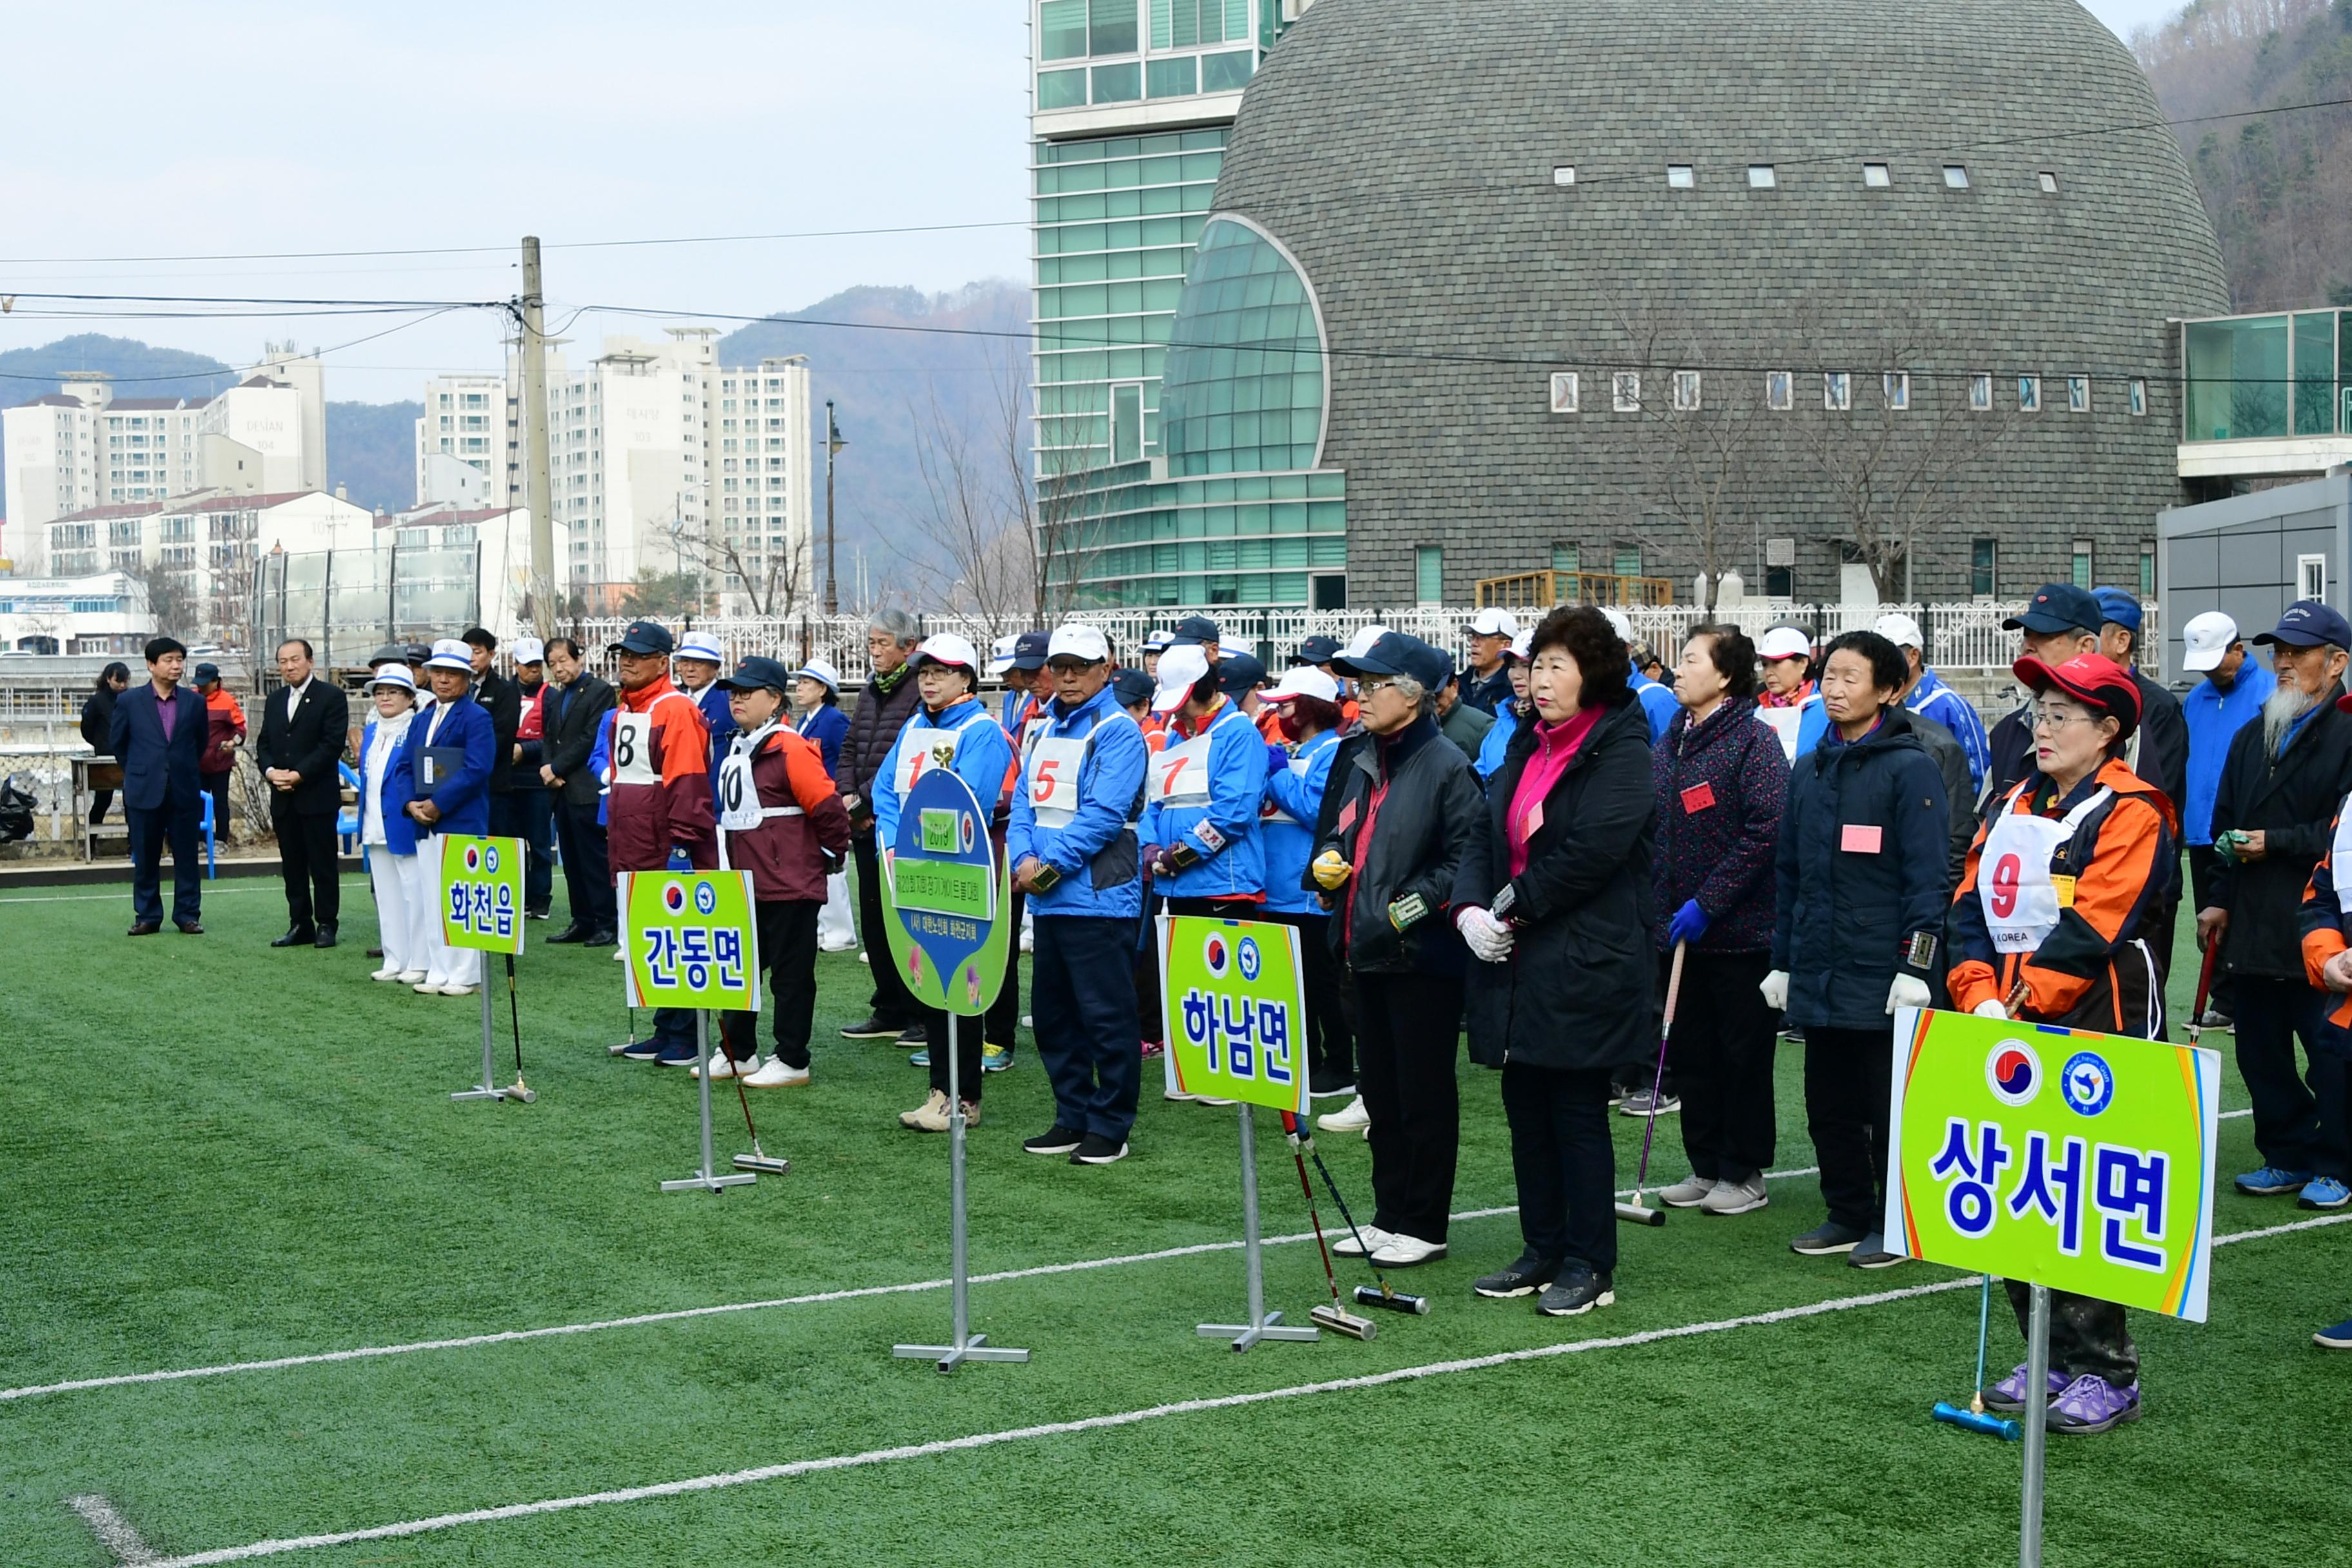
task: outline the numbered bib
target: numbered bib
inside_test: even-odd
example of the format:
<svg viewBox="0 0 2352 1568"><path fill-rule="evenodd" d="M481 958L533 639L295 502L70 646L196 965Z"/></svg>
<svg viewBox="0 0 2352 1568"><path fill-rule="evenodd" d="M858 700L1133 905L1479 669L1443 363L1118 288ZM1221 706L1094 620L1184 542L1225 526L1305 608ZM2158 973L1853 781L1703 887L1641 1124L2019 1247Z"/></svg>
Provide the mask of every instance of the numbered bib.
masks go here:
<svg viewBox="0 0 2352 1568"><path fill-rule="evenodd" d="M910 728L903 732L898 750L894 773L895 789L902 800L909 794L916 781L925 773L936 768L952 769L961 740L961 731Z"/></svg>
<svg viewBox="0 0 2352 1568"><path fill-rule="evenodd" d="M1262 807L1261 817L1264 822L1294 826L1304 826L1276 805L1269 792ZM1292 758L1286 766L1294 778L1304 779L1312 766L1313 757L1311 753L1304 753Z"/></svg>
<svg viewBox="0 0 2352 1568"><path fill-rule="evenodd" d="M614 712L612 745L612 761L614 784L649 786L659 783L652 756L653 724L650 713Z"/></svg>
<svg viewBox="0 0 2352 1568"><path fill-rule="evenodd" d="M1152 799L1161 806L1191 803L1205 803L1209 794L1209 754L1212 734L1206 733L1165 747L1150 763L1150 785Z"/></svg>
<svg viewBox="0 0 2352 1568"><path fill-rule="evenodd" d="M1079 777L1087 743L1081 739L1046 737L1036 740L1030 749L1027 779L1031 801L1038 822L1048 826L1064 826L1073 818L1079 802Z"/></svg>
<svg viewBox="0 0 2352 1568"><path fill-rule="evenodd" d="M744 832L758 827L763 816L752 773L752 756L740 752L729 755L721 763L718 784L720 809L720 826L729 832Z"/></svg>
<svg viewBox="0 0 2352 1568"><path fill-rule="evenodd" d="M2060 820L2014 811L2018 791L2007 797L1979 858L1978 892L1992 945L1998 952L2034 952L2057 926L2065 903L2050 866L2058 849L2071 839L2090 813L2113 795L2103 787Z"/></svg>

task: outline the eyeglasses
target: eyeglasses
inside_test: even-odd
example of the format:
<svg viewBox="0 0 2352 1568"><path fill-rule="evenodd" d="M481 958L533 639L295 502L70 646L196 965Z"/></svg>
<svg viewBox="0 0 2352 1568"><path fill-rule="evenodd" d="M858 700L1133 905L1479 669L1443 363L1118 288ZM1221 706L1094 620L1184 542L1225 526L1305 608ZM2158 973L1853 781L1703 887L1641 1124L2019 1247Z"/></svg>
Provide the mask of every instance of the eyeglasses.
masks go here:
<svg viewBox="0 0 2352 1568"><path fill-rule="evenodd" d="M1391 689L1395 683L1392 679L1365 678L1358 680L1358 691L1361 697L1369 698Z"/></svg>
<svg viewBox="0 0 2352 1568"><path fill-rule="evenodd" d="M2061 731L2073 722L2096 723L2098 717L2077 710L2043 709L2037 708L2033 712L2032 725L2034 731Z"/></svg>

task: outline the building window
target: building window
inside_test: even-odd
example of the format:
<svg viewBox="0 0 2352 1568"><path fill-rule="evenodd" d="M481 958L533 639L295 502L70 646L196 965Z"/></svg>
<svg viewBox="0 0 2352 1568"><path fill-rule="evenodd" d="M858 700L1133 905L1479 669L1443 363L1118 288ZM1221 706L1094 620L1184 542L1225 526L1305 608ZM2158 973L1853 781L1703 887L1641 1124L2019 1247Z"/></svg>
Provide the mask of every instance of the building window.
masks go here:
<svg viewBox="0 0 2352 1568"><path fill-rule="evenodd" d="M1643 572L1642 547L1637 543L1618 542L1613 549L1613 571L1615 575L1622 577L1641 576Z"/></svg>
<svg viewBox="0 0 2352 1568"><path fill-rule="evenodd" d="M1969 408L1973 412L1990 412L1993 406L1992 376L1989 374L1980 373L1970 375L1969 393Z"/></svg>
<svg viewBox="0 0 2352 1568"><path fill-rule="evenodd" d="M1419 602L1425 605L1438 605L1443 603L1444 583L1444 552L1442 546L1420 546L1415 549L1416 592Z"/></svg>
<svg viewBox="0 0 2352 1568"><path fill-rule="evenodd" d="M1777 186L1776 168L1770 164L1750 164L1748 168L1748 184L1750 189L1771 189Z"/></svg>
<svg viewBox="0 0 2352 1568"><path fill-rule="evenodd" d="M1943 167L1943 178L1945 185L1949 189L1963 190L1969 188L1969 179L1965 164L1949 164Z"/></svg>
<svg viewBox="0 0 2352 1568"><path fill-rule="evenodd" d="M1082 68L1039 72L1037 79L1038 106L1041 110L1084 107L1087 101L1087 72Z"/></svg>
<svg viewBox="0 0 2352 1568"><path fill-rule="evenodd" d="M1767 405L1772 410L1786 411L1793 408L1793 373L1786 371L1772 371L1766 374Z"/></svg>
<svg viewBox="0 0 2352 1568"><path fill-rule="evenodd" d="M1866 163L1863 166L1864 183L1866 188L1887 188L1891 186L1891 169L1886 163Z"/></svg>
<svg viewBox="0 0 2352 1568"><path fill-rule="evenodd" d="M1573 186L1576 183L1576 166L1572 164L1561 164L1554 166L1552 173L1553 184L1557 186Z"/></svg>
<svg viewBox="0 0 2352 1568"><path fill-rule="evenodd" d="M1557 574L1574 574L1580 571L1580 545L1573 542L1555 542L1551 547L1551 570Z"/></svg>
<svg viewBox="0 0 2352 1568"><path fill-rule="evenodd" d="M1851 375L1847 373L1823 373L1823 395L1825 411L1845 411L1851 408Z"/></svg>
<svg viewBox="0 0 2352 1568"><path fill-rule="evenodd" d="M2297 562L2297 595L2298 599L2325 600L2326 585L2326 559L2325 554L2299 554Z"/></svg>
<svg viewBox="0 0 2352 1568"><path fill-rule="evenodd" d="M1147 61L1147 97L1156 99L1194 95L1198 90L1198 57L1188 55Z"/></svg>
<svg viewBox="0 0 2352 1568"><path fill-rule="evenodd" d="M1612 374L1612 408L1619 413L1639 412L1641 407L1641 377L1638 372L1620 372Z"/></svg>
<svg viewBox="0 0 2352 1568"><path fill-rule="evenodd" d="M1578 372L1555 372L1549 378L1549 407L1554 415L1573 415L1580 412L1580 384Z"/></svg>
<svg viewBox="0 0 2352 1568"><path fill-rule="evenodd" d="M1095 105L1135 101L1142 98L1141 63L1131 61L1092 68L1091 76L1091 97Z"/></svg>
<svg viewBox="0 0 2352 1568"><path fill-rule="evenodd" d="M2154 598L2158 591L2157 543L2154 539L2143 539L2140 547L2139 592L2143 598Z"/></svg>
<svg viewBox="0 0 2352 1568"><path fill-rule="evenodd" d="M2018 394L2019 408L2021 413L2039 413L2042 407L2040 377L2032 376L2021 376L2018 381Z"/></svg>
<svg viewBox="0 0 2352 1568"><path fill-rule="evenodd" d="M1143 441L1142 389L1139 384L1113 386L1111 393L1110 438L1111 460L1115 463L1130 463L1141 460Z"/></svg>
<svg viewBox="0 0 2352 1568"><path fill-rule="evenodd" d="M1087 52L1087 0L1046 0L1040 9L1040 58L1048 61L1084 58Z"/></svg>
<svg viewBox="0 0 2352 1568"><path fill-rule="evenodd" d="M2072 555L2072 580L2075 586L2087 590L2094 586L2094 545L2092 540L2077 539L2073 542Z"/></svg>
<svg viewBox="0 0 2352 1568"><path fill-rule="evenodd" d="M1139 53L1137 0L1087 0L1088 52L1096 57Z"/></svg>
<svg viewBox="0 0 2352 1568"><path fill-rule="evenodd" d="M1695 187L1695 169L1693 165L1670 163L1666 167L1667 184L1674 189L1689 189Z"/></svg>
<svg viewBox="0 0 2352 1568"><path fill-rule="evenodd" d="M1997 569L1998 542L1991 538L1976 538L1971 542L1970 590L1972 596L1981 599L1994 598L1997 594Z"/></svg>
<svg viewBox="0 0 2352 1568"><path fill-rule="evenodd" d="M2091 381L2087 376L2068 376L2066 384L2069 413L2086 414L2091 411Z"/></svg>
<svg viewBox="0 0 2352 1568"><path fill-rule="evenodd" d="M1883 374L1883 395L1886 408L1895 411L1905 411L1910 407L1910 388L1907 372L1890 372Z"/></svg>
<svg viewBox="0 0 2352 1568"><path fill-rule="evenodd" d="M1702 405L1702 383L1701 373L1695 371L1678 371L1674 374L1673 391L1673 405L1676 412L1698 412Z"/></svg>
<svg viewBox="0 0 2352 1568"><path fill-rule="evenodd" d="M2058 177L2054 172L2045 170L2039 173L2038 177L2039 188L2045 194L2053 195L2058 194L2059 189Z"/></svg>

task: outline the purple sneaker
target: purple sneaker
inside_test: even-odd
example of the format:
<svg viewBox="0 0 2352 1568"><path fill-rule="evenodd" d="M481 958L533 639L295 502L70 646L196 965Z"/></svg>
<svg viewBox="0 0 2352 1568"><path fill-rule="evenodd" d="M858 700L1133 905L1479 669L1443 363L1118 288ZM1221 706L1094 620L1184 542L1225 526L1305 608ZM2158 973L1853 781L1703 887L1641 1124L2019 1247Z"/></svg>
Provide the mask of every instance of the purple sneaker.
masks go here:
<svg viewBox="0 0 2352 1568"><path fill-rule="evenodd" d="M2020 1415L2024 1407L2028 1366L2021 1364L2006 1378L1983 1394L1987 1409L2005 1415ZM2047 1375L2047 1394L2053 1401L2069 1386L2068 1380L2060 1373L2052 1370Z"/></svg>
<svg viewBox="0 0 2352 1568"><path fill-rule="evenodd" d="M2050 1407L2047 1421L2050 1431L2081 1435L2102 1433L2140 1415L2140 1398L2137 1382L2127 1389L2118 1389L2097 1374L2086 1374L2074 1380Z"/></svg>

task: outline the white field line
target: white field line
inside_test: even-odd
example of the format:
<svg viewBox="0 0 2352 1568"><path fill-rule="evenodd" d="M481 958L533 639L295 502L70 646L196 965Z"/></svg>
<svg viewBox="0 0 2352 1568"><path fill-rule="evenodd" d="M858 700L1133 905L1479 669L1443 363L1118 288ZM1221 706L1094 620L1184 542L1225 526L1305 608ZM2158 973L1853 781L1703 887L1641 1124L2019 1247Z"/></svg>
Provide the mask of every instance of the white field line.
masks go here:
<svg viewBox="0 0 2352 1568"><path fill-rule="evenodd" d="M127 1568L154 1564L160 1558L137 1531L102 1495L86 1494L68 1498L67 1505L80 1516L118 1563Z"/></svg>
<svg viewBox="0 0 2352 1568"><path fill-rule="evenodd" d="M408 1537L468 1525L677 1496L1118 1427L1169 1417L1378 1387L1524 1363L1779 1324L1970 1289L1977 1280L1962 1278L1715 1321L1398 1368L1388 1372L1208 1398L1181 1401L1097 1415L584 1494L480 1509L345 1531L270 1540L154 1561L151 1568L200 1568L312 1549ZM2334 1215L2216 1238L2216 1247L2352 1222L2352 1214Z"/></svg>
<svg viewBox="0 0 2352 1568"><path fill-rule="evenodd" d="M941 1279L897 1284L847 1289L778 1299L652 1312L605 1320L176 1369L110 1375L0 1389L0 1404L96 1389L232 1375L433 1352L459 1350L749 1312L949 1289L951 1280ZM1199 1244L1147 1252L1007 1270L971 1277L973 1285L992 1284L1240 1250L1238 1240ZM1516 1205L1454 1213L1452 1222L1515 1215ZM1261 1238L1265 1246L1300 1244L1314 1238L1312 1231ZM1816 1166L1768 1173L1768 1183L1818 1174ZM2241 1110L2221 1113L2224 1119L2250 1114ZM1619 1198L1633 1195L1631 1188L1616 1193ZM1327 1227L1327 1239L1339 1233Z"/></svg>
<svg viewBox="0 0 2352 1568"><path fill-rule="evenodd" d="M66 901L112 901L129 899L128 884L122 884L112 892L78 895L45 895L0 899L0 907ZM204 898L282 890L281 883L268 882L262 886L209 887L202 893Z"/></svg>

